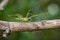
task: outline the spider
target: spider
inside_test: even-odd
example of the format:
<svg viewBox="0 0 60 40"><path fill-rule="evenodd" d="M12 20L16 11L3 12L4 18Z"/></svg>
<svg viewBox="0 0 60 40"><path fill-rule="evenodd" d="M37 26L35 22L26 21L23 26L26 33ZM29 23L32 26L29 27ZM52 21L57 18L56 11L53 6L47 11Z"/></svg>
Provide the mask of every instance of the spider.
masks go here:
<svg viewBox="0 0 60 40"><path fill-rule="evenodd" d="M36 14L37 15L33 15L29 17L30 13L31 10L29 10L24 18L22 15L21 15L17 13L18 14L14 15L18 17L14 19L16 19L21 21L26 22L32 19L32 17L39 16Z"/></svg>

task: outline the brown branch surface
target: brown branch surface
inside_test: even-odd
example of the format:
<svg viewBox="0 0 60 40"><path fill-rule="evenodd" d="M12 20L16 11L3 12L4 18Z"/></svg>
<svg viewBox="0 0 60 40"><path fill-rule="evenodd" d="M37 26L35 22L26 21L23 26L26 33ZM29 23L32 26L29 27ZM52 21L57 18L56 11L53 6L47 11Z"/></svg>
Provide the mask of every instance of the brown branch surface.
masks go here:
<svg viewBox="0 0 60 40"><path fill-rule="evenodd" d="M59 28L60 26L60 20L44 20L40 22L10 22L0 21L0 30L6 30L8 28L12 31L21 31L19 32L28 31L32 31L44 29L57 28Z"/></svg>

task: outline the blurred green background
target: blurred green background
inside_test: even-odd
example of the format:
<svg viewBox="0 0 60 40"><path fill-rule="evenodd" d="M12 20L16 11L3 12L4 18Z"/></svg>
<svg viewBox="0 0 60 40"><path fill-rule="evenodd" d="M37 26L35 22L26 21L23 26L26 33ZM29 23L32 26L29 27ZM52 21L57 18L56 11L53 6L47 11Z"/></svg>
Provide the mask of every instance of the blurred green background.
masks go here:
<svg viewBox="0 0 60 40"><path fill-rule="evenodd" d="M19 16L23 16L23 18L27 18L26 17L28 14L28 18L27 16L28 22L31 21L32 22L33 21L37 21L48 20L59 19L60 17L60 0L9 0L9 2L5 7L3 11L0 11L0 20L6 21L17 22L22 22L23 21L24 23L25 19L22 19L22 17L19 18L23 20L20 20L16 19L18 15ZM0 40L60 40L60 29L45 29L47 30L43 30L31 32L14 32L12 33L7 37L6 38L2 37L2 32L0 32ZM28 19L29 18L30 17L32 18L31 19ZM39 15L38 16L34 16L35 15ZM33 16L35 17L31 17L32 16ZM3 0L0 0L1 1Z"/></svg>

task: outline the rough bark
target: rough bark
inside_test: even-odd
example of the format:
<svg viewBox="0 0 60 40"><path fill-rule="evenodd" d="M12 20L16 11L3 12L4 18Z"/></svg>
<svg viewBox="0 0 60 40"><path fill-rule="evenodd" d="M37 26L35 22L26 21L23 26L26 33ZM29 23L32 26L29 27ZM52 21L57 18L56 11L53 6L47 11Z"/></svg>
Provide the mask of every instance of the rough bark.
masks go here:
<svg viewBox="0 0 60 40"><path fill-rule="evenodd" d="M9 29L12 33L12 31L17 31L21 32L26 31L32 31L39 30L43 29L41 30L46 29L55 28L59 28L60 26L60 20L42 20L44 21L36 22L10 22L0 21L0 30L5 30L9 28Z"/></svg>
<svg viewBox="0 0 60 40"><path fill-rule="evenodd" d="M14 32L18 31L19 32L32 31L36 31L46 29L59 28L60 26L60 19L58 20L45 20L38 22L12 22L0 21L0 30L5 30L3 33L3 37L7 37L8 34L10 34L10 32Z"/></svg>

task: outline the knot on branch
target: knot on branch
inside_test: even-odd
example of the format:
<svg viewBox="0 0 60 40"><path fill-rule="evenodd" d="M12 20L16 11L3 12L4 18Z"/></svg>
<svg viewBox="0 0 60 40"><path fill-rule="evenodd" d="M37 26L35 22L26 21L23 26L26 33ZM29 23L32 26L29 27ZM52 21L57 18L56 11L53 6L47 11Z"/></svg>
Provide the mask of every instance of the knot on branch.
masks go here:
<svg viewBox="0 0 60 40"><path fill-rule="evenodd" d="M4 29L3 32L3 37L7 37L10 33L10 29L9 22L4 21L0 21L0 29Z"/></svg>

